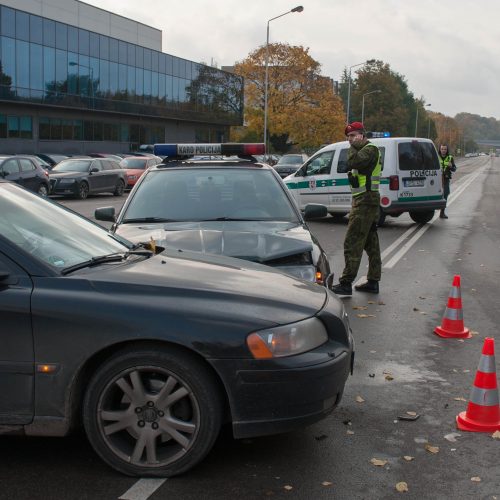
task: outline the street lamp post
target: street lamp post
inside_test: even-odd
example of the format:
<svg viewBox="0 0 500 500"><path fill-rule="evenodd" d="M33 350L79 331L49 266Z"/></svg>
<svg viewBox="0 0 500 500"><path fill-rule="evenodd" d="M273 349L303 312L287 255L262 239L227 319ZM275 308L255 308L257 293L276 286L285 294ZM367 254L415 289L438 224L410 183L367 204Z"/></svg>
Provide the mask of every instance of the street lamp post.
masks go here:
<svg viewBox="0 0 500 500"><path fill-rule="evenodd" d="M361 121L364 125L364 118L365 100L365 96L376 93L380 93L383 91L379 90L373 90L375 91L368 92L362 95L362 110Z"/></svg>
<svg viewBox="0 0 500 500"><path fill-rule="evenodd" d="M430 130L431 122L431 118L429 115L428 120L428 138L430 138ZM431 106L431 104L427 105L430 106Z"/></svg>
<svg viewBox="0 0 500 500"><path fill-rule="evenodd" d="M415 133L414 137L417 137L418 121L418 101L417 99L416 114L415 129ZM431 106L431 104L427 104L424 106Z"/></svg>
<svg viewBox="0 0 500 500"><path fill-rule="evenodd" d="M364 65L367 61L353 65L349 67L348 80L348 90L347 101L346 120L346 124L349 124L350 118L350 106L351 86L351 72L352 68Z"/></svg>
<svg viewBox="0 0 500 500"><path fill-rule="evenodd" d="M267 141L267 132L268 110L268 77L269 55L269 23L274 20L284 16L288 14L296 12L300 13L304 10L303 6L297 6L289 11L272 18L267 21L266 45L265 60L265 72L264 95L265 93L264 102L264 143L266 146L266 151L268 154Z"/></svg>

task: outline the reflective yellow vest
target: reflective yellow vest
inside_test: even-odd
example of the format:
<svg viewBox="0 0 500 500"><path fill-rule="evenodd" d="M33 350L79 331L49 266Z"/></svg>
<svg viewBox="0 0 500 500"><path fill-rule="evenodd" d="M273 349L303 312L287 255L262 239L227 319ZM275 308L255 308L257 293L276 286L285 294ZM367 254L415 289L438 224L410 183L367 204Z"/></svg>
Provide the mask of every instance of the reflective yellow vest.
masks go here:
<svg viewBox="0 0 500 500"><path fill-rule="evenodd" d="M441 168L443 171L448 168L452 168L451 167L453 160L453 159L452 155L448 154L447 156L443 158L441 155L438 155L440 161L441 167Z"/></svg>
<svg viewBox="0 0 500 500"><path fill-rule="evenodd" d="M382 168L380 152L375 144L369 143L362 148L369 147L374 147L377 149L378 155L377 163L371 174L368 176L361 174L355 169L352 170L352 177L359 179L358 187L353 187L351 184L351 192L353 197L361 195L367 191L367 180L369 176L370 178L370 191L379 192L380 176Z"/></svg>

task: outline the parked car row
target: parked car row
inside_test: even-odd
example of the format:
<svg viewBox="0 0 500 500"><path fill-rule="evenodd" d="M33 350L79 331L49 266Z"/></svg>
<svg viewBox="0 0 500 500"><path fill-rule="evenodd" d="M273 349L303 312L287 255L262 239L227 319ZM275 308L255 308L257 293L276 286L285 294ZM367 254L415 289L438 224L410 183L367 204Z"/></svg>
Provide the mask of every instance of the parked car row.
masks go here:
<svg viewBox="0 0 500 500"><path fill-rule="evenodd" d="M101 153L93 153L85 156L77 156L49 155L45 154L31 155L0 156L0 178L17 183L43 196L54 195L70 196L85 200L88 195L108 192L120 197L126 188L130 189L141 175L150 167L161 162L161 158L149 153L138 153L138 156L126 155L117 155Z"/></svg>

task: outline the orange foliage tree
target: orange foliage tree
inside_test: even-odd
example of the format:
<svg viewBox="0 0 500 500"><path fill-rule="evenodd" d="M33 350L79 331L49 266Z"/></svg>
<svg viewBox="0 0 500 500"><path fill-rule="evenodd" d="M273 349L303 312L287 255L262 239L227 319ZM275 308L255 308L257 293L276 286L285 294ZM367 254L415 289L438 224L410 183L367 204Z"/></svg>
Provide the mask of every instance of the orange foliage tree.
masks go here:
<svg viewBox="0 0 500 500"><path fill-rule="evenodd" d="M287 44L269 44L268 83L268 130L270 143L277 149L284 136L286 143L295 145L296 149L312 150L323 144L343 140L344 112L341 100L334 92L332 80L320 74L321 65L309 55L309 49L299 46L291 46ZM235 65L234 72L245 78L245 96L244 129L238 128L232 131L232 138L238 141L243 135L263 138L265 89L265 69L266 47L260 47L254 51L244 60Z"/></svg>

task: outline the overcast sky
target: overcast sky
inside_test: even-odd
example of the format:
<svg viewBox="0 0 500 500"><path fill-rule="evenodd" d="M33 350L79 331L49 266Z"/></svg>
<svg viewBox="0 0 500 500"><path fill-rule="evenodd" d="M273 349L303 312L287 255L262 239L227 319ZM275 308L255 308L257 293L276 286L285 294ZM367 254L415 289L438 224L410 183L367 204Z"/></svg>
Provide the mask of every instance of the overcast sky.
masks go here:
<svg viewBox="0 0 500 500"><path fill-rule="evenodd" d="M410 90L417 97L423 97L431 110L453 116L462 111L500 119L500 0L353 0L349 2L332 0L211 0L142 0L84 0L89 3L162 30L163 34L163 51L192 61L228 65L242 60L260 45L265 45L267 21L299 5L305 6L303 13L293 13L270 22L270 42L282 42L309 48L311 56L322 65L322 74L339 81L343 68L374 58L389 64L392 70L405 76Z"/></svg>

